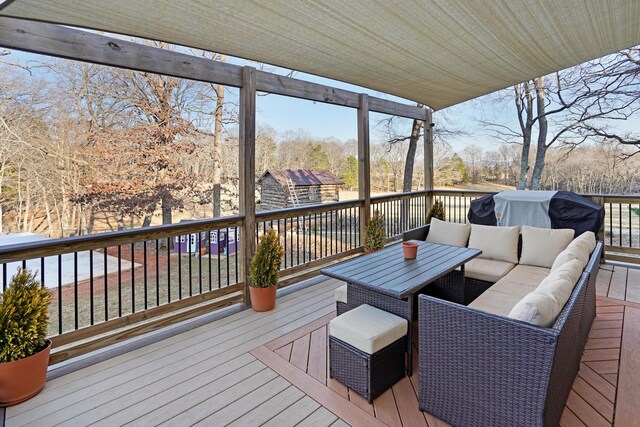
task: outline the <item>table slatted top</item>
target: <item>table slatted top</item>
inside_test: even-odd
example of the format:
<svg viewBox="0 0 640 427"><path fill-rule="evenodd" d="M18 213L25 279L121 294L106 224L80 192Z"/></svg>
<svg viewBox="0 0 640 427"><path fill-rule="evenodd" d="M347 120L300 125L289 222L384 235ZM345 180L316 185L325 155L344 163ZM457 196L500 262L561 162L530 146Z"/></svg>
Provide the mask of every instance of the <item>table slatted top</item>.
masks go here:
<svg viewBox="0 0 640 427"><path fill-rule="evenodd" d="M481 254L480 250L476 249L424 242L418 242L419 247L416 260L406 260L403 256L401 245L392 245L382 250L341 263L321 270L324 275L368 288L384 294L398 298L405 298L413 294L426 285L460 266Z"/></svg>

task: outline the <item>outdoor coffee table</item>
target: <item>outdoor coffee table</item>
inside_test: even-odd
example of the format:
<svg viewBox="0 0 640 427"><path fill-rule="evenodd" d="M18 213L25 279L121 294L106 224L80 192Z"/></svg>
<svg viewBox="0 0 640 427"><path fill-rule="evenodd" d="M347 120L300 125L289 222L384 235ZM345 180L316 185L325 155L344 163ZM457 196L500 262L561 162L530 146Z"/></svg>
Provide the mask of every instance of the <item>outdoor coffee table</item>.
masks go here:
<svg viewBox="0 0 640 427"><path fill-rule="evenodd" d="M401 245L392 245L380 251L353 259L321 270L322 274L347 282L348 286L347 297L347 305L349 310L365 303L400 316L408 320L407 352L407 371L410 375L412 371L412 324L414 305L414 295L430 283L460 267L462 272L462 286L464 286L464 264L481 254L480 250L469 248L424 242L418 242L419 247L416 260L404 260Z"/></svg>

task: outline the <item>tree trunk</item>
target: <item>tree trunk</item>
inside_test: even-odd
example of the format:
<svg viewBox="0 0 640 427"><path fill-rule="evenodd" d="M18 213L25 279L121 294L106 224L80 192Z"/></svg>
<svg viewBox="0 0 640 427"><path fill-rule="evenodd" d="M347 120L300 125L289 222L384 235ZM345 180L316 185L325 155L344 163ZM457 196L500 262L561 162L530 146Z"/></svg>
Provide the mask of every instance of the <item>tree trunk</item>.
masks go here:
<svg viewBox="0 0 640 427"><path fill-rule="evenodd" d="M420 133L423 123L422 121L414 119L413 121L411 134L409 140L409 145L406 157L403 181L403 192L408 192L412 191L413 173L414 172L415 156L417 149L417 144L420 137ZM421 103L416 105L420 108L424 107Z"/></svg>
<svg viewBox="0 0 640 427"><path fill-rule="evenodd" d="M529 82L523 82L524 94L524 101L526 104L521 104L522 101L519 86L516 86L516 105L518 112L522 134L523 142L521 154L520 168L520 172L517 184L517 190L523 190L526 188L527 178L529 170L529 157L531 141L532 125L532 97ZM523 113L527 116L523 119Z"/></svg>
<svg viewBox="0 0 640 427"><path fill-rule="evenodd" d="M172 224L172 208L171 204L172 200L170 195L163 195L161 200L162 220L162 224Z"/></svg>
<svg viewBox="0 0 640 427"><path fill-rule="evenodd" d="M221 216L221 183L222 167L221 163L222 157L221 149L222 137L224 100L225 94L223 85L218 84L216 88L216 107L214 115L215 120L214 129L213 163L213 217L216 218ZM225 60L225 55L220 55L219 61L224 62Z"/></svg>
<svg viewBox="0 0 640 427"><path fill-rule="evenodd" d="M143 219L142 225L143 229L145 227L149 227L151 223L153 215L153 213L148 213L150 214L146 214Z"/></svg>
<svg viewBox="0 0 640 427"><path fill-rule="evenodd" d="M542 77L535 79L536 97L536 105L539 124L538 125L538 137L535 163L531 178L530 190L539 190L542 175L547 147L546 142L548 129L548 125L545 113L546 109L544 87L544 78Z"/></svg>

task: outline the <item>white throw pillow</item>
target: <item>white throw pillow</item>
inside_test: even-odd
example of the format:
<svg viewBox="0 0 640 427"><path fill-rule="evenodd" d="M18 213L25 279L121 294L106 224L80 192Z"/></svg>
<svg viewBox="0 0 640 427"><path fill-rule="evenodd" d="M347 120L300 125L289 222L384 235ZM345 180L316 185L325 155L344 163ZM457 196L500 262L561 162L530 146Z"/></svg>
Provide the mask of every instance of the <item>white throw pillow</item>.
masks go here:
<svg viewBox="0 0 640 427"><path fill-rule="evenodd" d="M518 264L518 249L519 227L506 227L488 226L472 224L468 247L482 250L481 258L492 259L509 262L514 264Z"/></svg>
<svg viewBox="0 0 640 427"><path fill-rule="evenodd" d="M576 284L582 275L583 269L582 264L580 260L575 259L567 262L561 266L543 280L535 290L534 292L548 295L555 299L561 309L568 300Z"/></svg>
<svg viewBox="0 0 640 427"><path fill-rule="evenodd" d="M427 242L451 245L462 247L466 247L472 227L468 224L464 224L442 221L436 218L432 218L430 225L429 232L426 239Z"/></svg>
<svg viewBox="0 0 640 427"><path fill-rule="evenodd" d="M524 297L514 306L508 315L508 317L536 325L546 327L551 327L554 323L562 308L558 306L556 301L548 295L531 292Z"/></svg>
<svg viewBox="0 0 640 427"><path fill-rule="evenodd" d="M539 266L547 268L551 268L556 258L561 252L567 248L574 236L574 230L570 229L549 229L526 226L522 226L522 252L519 263L527 265Z"/></svg>

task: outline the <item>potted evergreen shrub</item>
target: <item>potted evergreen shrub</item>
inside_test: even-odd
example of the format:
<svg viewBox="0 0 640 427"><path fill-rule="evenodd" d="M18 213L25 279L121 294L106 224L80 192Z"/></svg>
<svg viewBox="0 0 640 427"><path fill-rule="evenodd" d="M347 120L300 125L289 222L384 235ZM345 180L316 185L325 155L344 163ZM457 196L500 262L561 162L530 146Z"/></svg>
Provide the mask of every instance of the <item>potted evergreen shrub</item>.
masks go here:
<svg viewBox="0 0 640 427"><path fill-rule="evenodd" d="M369 222L365 227L365 238L364 243L365 253L369 253L383 249L386 239L384 216L377 210L375 210Z"/></svg>
<svg viewBox="0 0 640 427"><path fill-rule="evenodd" d="M278 276L277 275L281 265L282 257L284 253L278 234L271 228L260 240L257 249L250 266L249 283L252 308L256 311L267 311L271 310L275 307Z"/></svg>
<svg viewBox="0 0 640 427"><path fill-rule="evenodd" d="M445 211L443 202L440 200L436 200L428 212L426 220L426 224L430 224L432 218L436 218L445 221Z"/></svg>
<svg viewBox="0 0 640 427"><path fill-rule="evenodd" d="M51 346L51 341L46 339L48 323L48 308L50 297L49 291L26 269L21 269L12 278L7 288L2 295L0 303L0 407L11 406L22 402L38 394L45 385L46 376Z"/></svg>

